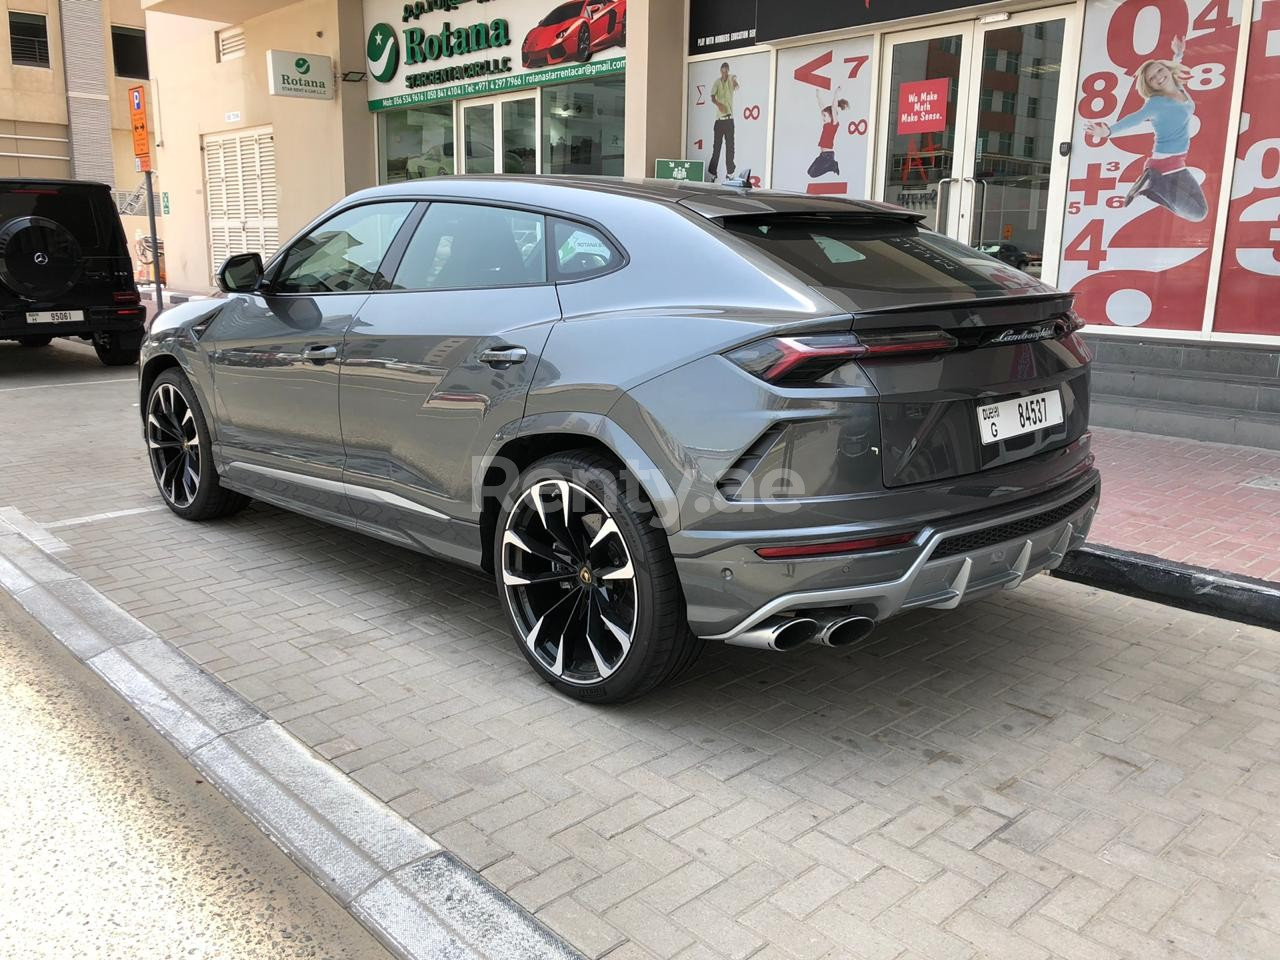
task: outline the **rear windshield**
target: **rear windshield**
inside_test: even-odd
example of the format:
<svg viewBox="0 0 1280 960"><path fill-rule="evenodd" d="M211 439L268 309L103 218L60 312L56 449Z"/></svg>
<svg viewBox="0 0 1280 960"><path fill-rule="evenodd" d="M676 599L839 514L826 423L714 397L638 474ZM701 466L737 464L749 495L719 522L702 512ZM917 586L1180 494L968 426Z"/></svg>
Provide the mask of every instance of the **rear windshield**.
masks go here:
<svg viewBox="0 0 1280 960"><path fill-rule="evenodd" d="M64 226L72 235L84 251L89 252L103 245L102 239L106 229L101 221L101 207L106 199L105 191L92 191L80 188L60 188L36 185L26 186L0 185L0 223L19 217L37 216L52 220Z"/></svg>
<svg viewBox="0 0 1280 960"><path fill-rule="evenodd" d="M982 298L1043 289L1037 281L972 247L905 222L878 217L772 216L725 218L724 227L798 271L816 285L842 289L871 306L888 297L907 302L922 302Z"/></svg>

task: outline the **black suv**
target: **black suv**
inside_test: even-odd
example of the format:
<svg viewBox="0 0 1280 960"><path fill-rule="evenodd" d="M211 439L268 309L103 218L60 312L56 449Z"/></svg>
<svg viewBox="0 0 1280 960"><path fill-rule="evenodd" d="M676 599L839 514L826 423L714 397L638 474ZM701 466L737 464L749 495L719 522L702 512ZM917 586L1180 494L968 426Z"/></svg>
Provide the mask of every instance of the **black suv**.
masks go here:
<svg viewBox="0 0 1280 960"><path fill-rule="evenodd" d="M47 346L55 336L75 336L92 341L100 360L109 367L137 363L146 317L134 279L126 238L108 186L100 183L54 180L0 179L0 340L16 340L27 347Z"/></svg>

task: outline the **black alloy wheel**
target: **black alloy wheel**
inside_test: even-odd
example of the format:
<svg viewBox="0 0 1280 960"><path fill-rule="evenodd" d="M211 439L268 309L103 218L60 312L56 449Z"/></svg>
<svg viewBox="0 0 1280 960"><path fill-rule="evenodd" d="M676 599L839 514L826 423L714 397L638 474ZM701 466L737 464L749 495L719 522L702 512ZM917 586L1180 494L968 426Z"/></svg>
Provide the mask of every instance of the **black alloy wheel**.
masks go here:
<svg viewBox="0 0 1280 960"><path fill-rule="evenodd" d="M236 513L250 501L246 496L222 487L212 460L212 446L207 425L193 388L180 370L172 367L159 374L147 395L145 411L145 434L153 476L167 506L176 514L188 520L207 520Z"/></svg>
<svg viewBox="0 0 1280 960"><path fill-rule="evenodd" d="M511 513L503 536L502 576L509 602L529 650L552 675L570 684L595 684L612 676L630 653L636 622L636 576L631 557L616 521L587 489L562 478L539 481L524 492Z"/></svg>
<svg viewBox="0 0 1280 960"><path fill-rule="evenodd" d="M527 468L517 480L497 521L494 544L495 577L519 650L545 680L575 699L599 703L627 701L675 678L695 661L704 643L689 631L684 600L666 534L647 498L616 460L590 450L548 456Z"/></svg>
<svg viewBox="0 0 1280 960"><path fill-rule="evenodd" d="M585 62L589 60L591 55L591 45L589 28L585 24L578 30L577 43L578 43L576 57L579 62Z"/></svg>

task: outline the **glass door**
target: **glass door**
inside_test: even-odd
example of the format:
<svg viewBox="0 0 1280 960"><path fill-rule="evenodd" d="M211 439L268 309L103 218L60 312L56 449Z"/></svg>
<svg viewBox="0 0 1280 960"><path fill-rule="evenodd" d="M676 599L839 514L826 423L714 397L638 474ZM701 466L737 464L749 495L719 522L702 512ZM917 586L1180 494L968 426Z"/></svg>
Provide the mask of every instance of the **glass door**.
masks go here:
<svg viewBox="0 0 1280 960"><path fill-rule="evenodd" d="M1067 158L1058 147L1071 141L1071 91L1075 77L1064 77L1063 51L1075 43L1076 9L1059 7L893 35L885 39L888 69L881 95L885 145L879 170L883 199L925 212L929 226L1051 282L1055 281L1062 219L1048 214L1065 206Z"/></svg>
<svg viewBox="0 0 1280 960"><path fill-rule="evenodd" d="M475 173L536 174L539 169L539 114L536 96L524 95L463 102L461 106L460 141L457 148L463 158L462 172Z"/></svg>

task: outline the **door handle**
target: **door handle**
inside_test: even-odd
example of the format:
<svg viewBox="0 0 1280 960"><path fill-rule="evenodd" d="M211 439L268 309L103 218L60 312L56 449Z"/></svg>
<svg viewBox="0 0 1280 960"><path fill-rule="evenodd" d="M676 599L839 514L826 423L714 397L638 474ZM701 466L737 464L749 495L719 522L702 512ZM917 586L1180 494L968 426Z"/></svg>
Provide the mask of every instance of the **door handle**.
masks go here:
<svg viewBox="0 0 1280 960"><path fill-rule="evenodd" d="M498 369L505 369L511 365L524 362L527 358L527 350L519 346L503 346L483 350L480 354L481 361Z"/></svg>
<svg viewBox="0 0 1280 960"><path fill-rule="evenodd" d="M337 347L326 345L309 345L303 349L301 356L304 360L308 360L318 365L320 365L330 360L336 359L338 352Z"/></svg>

